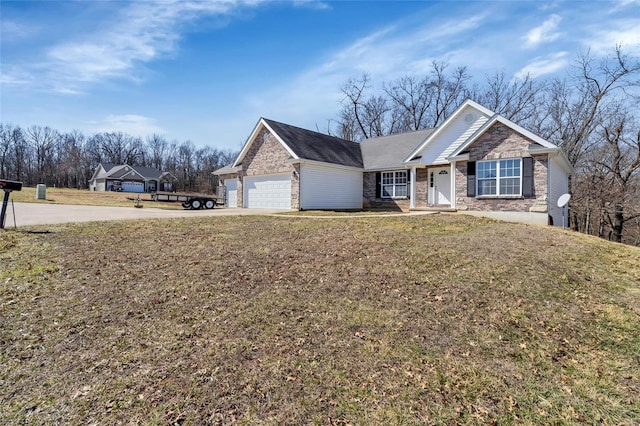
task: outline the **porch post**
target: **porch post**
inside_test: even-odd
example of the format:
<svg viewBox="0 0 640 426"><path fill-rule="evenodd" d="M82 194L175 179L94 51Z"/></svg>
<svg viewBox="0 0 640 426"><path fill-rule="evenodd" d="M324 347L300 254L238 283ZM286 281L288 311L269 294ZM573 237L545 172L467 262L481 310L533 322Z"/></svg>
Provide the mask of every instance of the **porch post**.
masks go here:
<svg viewBox="0 0 640 426"><path fill-rule="evenodd" d="M416 168L417 167L413 166L410 169L410 209L412 209L416 207L415 201L416 195Z"/></svg>
<svg viewBox="0 0 640 426"><path fill-rule="evenodd" d="M456 209L456 197L457 199L456 190L456 162L452 160L451 165L450 173L451 185L451 207L452 209Z"/></svg>

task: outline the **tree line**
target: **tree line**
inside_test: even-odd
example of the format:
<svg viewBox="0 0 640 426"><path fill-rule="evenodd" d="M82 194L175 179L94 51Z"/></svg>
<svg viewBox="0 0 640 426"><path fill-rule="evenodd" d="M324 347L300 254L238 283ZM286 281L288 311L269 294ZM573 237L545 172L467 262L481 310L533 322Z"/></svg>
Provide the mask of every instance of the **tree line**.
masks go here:
<svg viewBox="0 0 640 426"><path fill-rule="evenodd" d="M470 98L562 148L575 170L570 183L570 226L574 230L633 245L640 245L640 109L640 60L628 55L618 46L606 57L597 58L588 53L577 56L566 76L548 79L519 76L510 77L501 72L488 76L482 84L475 83L465 66L452 69L444 62L433 62L425 75L408 75L375 88L369 74L348 79L340 88L345 97L336 118L329 121L326 133L352 141L439 126L465 99ZM89 179L100 162L146 166L170 172L177 178L176 189L209 192L215 188L212 171L234 160L238 153L209 147L196 148L192 142L168 141L163 135L153 135L145 139L120 132L104 132L87 136L79 131L64 133L48 127L35 125L24 129L10 124L0 124L0 176L21 181L30 186L40 183L71 188L87 188Z"/></svg>
<svg viewBox="0 0 640 426"><path fill-rule="evenodd" d="M474 83L466 67L451 68L444 62L433 62L426 75L408 75L374 88L369 73L349 79L340 87L344 96L341 109L335 120L328 121L327 132L336 136L355 141L378 136L437 127L466 99L470 98L562 148L575 170L571 179L570 226L575 230L619 242L640 246L640 81L640 62L637 57L629 56L618 45L608 56L597 58L587 52L572 61L570 70L565 76L548 79L519 76L509 77L499 72L486 78L483 84Z"/></svg>
<svg viewBox="0 0 640 426"><path fill-rule="evenodd" d="M34 125L26 128L0 123L0 177L21 181L27 186L42 184L50 186L87 189L91 177L99 163L127 164L134 166L151 167L172 173L176 179L174 183L176 190L210 192L215 189L215 182L211 172L233 161L238 153L228 150L221 150L207 146L198 148L190 141L179 142L167 140L164 136L155 134L144 139L121 132L105 132L87 135L79 131L64 133L47 126Z"/></svg>

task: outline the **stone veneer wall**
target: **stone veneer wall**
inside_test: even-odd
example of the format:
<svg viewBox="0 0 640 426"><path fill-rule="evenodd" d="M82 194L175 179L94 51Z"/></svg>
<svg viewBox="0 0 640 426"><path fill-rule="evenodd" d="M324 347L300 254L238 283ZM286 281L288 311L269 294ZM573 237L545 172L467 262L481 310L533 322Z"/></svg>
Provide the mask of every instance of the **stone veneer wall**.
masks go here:
<svg viewBox="0 0 640 426"><path fill-rule="evenodd" d="M228 174L224 174L219 176L219 178L224 180L225 181L224 185L226 185L226 180L233 179L237 179L239 174L235 173L230 173ZM241 188L241 183L239 180L238 183L237 188L238 194L241 194L242 186ZM237 204L238 207L242 207L241 200L242 197L238 197Z"/></svg>
<svg viewBox="0 0 640 426"><path fill-rule="evenodd" d="M363 207L367 208L392 209L396 210L409 211L410 207L410 202L409 198L396 199L386 198L376 198L376 172L365 172L363 175ZM427 207L427 194L428 182L426 169L422 168L416 170L416 193L415 208Z"/></svg>
<svg viewBox="0 0 640 426"><path fill-rule="evenodd" d="M490 211L547 212L547 198L548 154L534 156L533 170L534 176L534 195L530 197L467 197L467 162L457 162L456 167L456 209L461 210ZM531 156L527 150L532 141L510 128L500 123L496 123L489 129L469 148L469 161L491 160L527 157Z"/></svg>
<svg viewBox="0 0 640 426"><path fill-rule="evenodd" d="M300 185L299 178L300 174L299 165L293 165L285 163L290 159L290 155L275 137L266 129L262 129L256 136L245 156L241 165L242 169L240 172L220 176L224 179L238 178L238 207L244 207L244 202L243 181L245 176L252 176L268 174L278 174L287 173L291 174L291 205L292 209L299 209L299 203ZM266 140L263 136L267 134Z"/></svg>

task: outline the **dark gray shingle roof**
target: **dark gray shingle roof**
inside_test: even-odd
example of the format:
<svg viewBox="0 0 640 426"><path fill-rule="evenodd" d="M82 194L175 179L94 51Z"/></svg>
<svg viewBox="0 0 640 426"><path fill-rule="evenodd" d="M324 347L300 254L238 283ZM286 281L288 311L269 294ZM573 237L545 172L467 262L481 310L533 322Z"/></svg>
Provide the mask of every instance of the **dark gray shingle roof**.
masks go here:
<svg viewBox="0 0 640 426"><path fill-rule="evenodd" d="M265 121L273 130L299 158L341 165L363 168L362 154L359 144L336 137L327 135L278 122L272 120L264 119Z"/></svg>

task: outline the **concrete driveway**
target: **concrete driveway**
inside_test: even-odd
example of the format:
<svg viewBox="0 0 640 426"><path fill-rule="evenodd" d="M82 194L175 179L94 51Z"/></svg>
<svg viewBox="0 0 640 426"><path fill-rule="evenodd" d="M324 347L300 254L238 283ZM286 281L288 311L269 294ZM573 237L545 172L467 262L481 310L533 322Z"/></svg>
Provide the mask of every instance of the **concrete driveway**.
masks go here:
<svg viewBox="0 0 640 426"><path fill-rule="evenodd" d="M19 227L24 226L83 222L159 218L200 217L232 215L264 215L276 213L281 210L228 208L219 208L208 210L165 210L156 208L114 207L53 204L32 203L15 203L15 224ZM8 204L5 225L7 229L14 227L14 217L12 205Z"/></svg>

